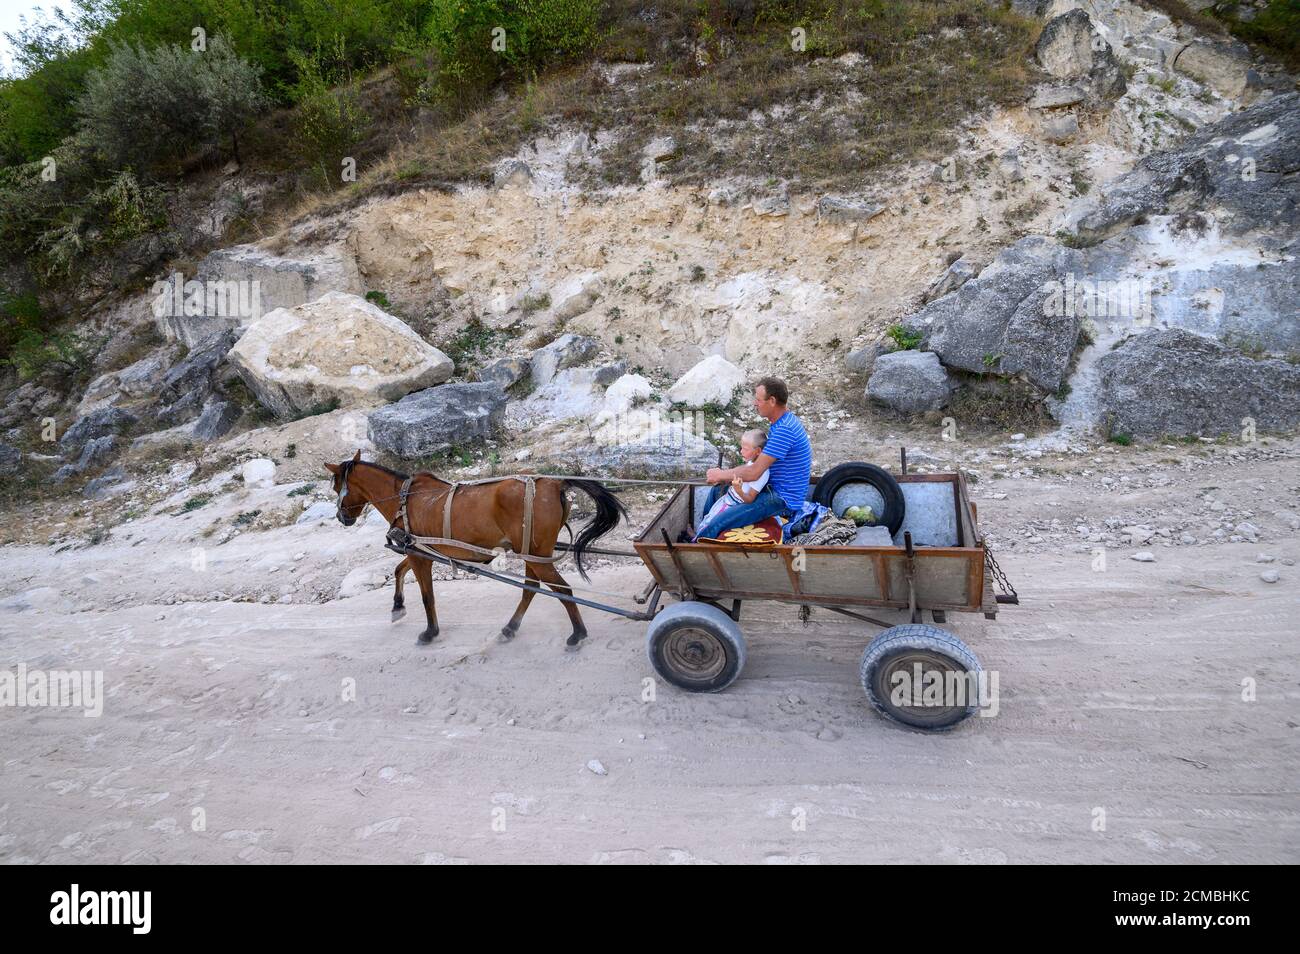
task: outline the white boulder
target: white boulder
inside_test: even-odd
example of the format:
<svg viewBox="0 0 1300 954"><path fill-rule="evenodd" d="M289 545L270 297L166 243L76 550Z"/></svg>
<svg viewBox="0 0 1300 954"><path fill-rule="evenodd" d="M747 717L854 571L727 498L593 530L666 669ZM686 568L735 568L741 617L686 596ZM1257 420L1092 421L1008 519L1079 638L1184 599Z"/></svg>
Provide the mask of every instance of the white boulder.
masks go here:
<svg viewBox="0 0 1300 954"><path fill-rule="evenodd" d="M740 368L718 355L711 355L697 364L679 378L669 391L668 396L671 402L697 408L712 404L724 407L730 403L736 389L745 383L745 374Z"/></svg>
<svg viewBox="0 0 1300 954"><path fill-rule="evenodd" d="M276 309L250 325L229 353L228 360L261 403L281 417L291 417L331 402L343 407L375 407L448 380L454 369L451 359L425 341L405 323L358 296L333 291L316 300L288 309Z"/></svg>

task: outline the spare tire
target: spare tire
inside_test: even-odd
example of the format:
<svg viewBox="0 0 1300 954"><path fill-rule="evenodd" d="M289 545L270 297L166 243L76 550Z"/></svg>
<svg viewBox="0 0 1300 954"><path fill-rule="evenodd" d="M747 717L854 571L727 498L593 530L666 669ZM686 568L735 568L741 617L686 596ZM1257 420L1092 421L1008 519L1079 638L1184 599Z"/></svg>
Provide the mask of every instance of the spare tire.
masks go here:
<svg viewBox="0 0 1300 954"><path fill-rule="evenodd" d="M865 484L876 489L883 502L883 506L877 509L876 525L887 527L891 535L896 534L903 523L906 506L901 487L895 478L883 468L864 462L848 462L832 468L815 485L813 500L833 510L836 494L853 484Z"/></svg>

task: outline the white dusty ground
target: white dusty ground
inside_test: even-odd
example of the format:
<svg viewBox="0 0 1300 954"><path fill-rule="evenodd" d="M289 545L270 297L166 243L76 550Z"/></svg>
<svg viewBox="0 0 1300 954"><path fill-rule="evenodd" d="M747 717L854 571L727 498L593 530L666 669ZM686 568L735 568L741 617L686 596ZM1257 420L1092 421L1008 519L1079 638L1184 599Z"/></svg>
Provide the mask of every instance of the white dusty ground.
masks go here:
<svg viewBox="0 0 1300 954"><path fill-rule="evenodd" d="M661 684L645 702L644 624L587 612L591 637L578 654L561 651L568 623L558 603L536 599L515 643L494 640L516 601L514 591L494 582L438 581L441 634L430 648L417 648L418 601L404 622L388 623L389 587L335 599L343 575L357 567L393 565L377 527L291 526L201 538L202 521L250 509L249 495L283 495L293 487L232 491L183 518L159 514L123 522L98 546L12 544L0 550L0 643L5 667L103 669L107 696L101 718L56 708L0 708L0 860L11 862L769 862L1033 862L1232 863L1300 861L1299 529L1300 472L1295 441L1259 447L1095 448L1064 461L1034 458L1035 476L991 479L990 448L968 452L985 477L973 487L983 527L1004 543L1001 561L1025 600L993 620L955 615L949 624L999 676L1000 712L943 735L916 734L871 712L856 679L867 628L822 611L804 628L791 607L748 603L742 615L751 653L743 678L722 695L690 696ZM1150 545L1090 544L1075 524L1103 529L1106 516L1156 529ZM1258 540L1183 543L1181 534L1224 516L1250 525ZM593 585L631 594L646 581L640 565L602 566ZM196 539L209 555L201 575L189 566ZM1106 547L1106 570L1094 571L1094 546ZM1255 680L1256 701L1242 701L1244 679ZM356 701L342 701L345 680L355 680ZM1140 548L1156 555L1150 564L1128 559Z"/></svg>

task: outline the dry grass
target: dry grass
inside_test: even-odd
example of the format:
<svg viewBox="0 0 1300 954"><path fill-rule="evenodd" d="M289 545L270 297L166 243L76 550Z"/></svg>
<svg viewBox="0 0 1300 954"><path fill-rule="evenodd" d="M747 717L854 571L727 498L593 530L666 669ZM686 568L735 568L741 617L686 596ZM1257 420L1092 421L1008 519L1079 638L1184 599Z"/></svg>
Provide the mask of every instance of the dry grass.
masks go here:
<svg viewBox="0 0 1300 954"><path fill-rule="evenodd" d="M947 152L960 122L983 107L1020 101L1027 86L1026 57L1036 29L1035 23L977 0L908 0L880 5L878 14L865 21L844 13L810 29L810 41L829 55L857 54L856 66L790 48L791 21L746 23L724 40L710 41L704 20L688 16L697 4L611 2L607 38L598 52L601 62L650 62L649 68L635 78L611 84L597 65L570 66L504 94L422 107L421 121L364 168L359 182L334 192L302 194L283 214L288 222L345 210L374 197L421 188L446 189L457 183L489 183L494 163L554 126L619 132L620 140L579 176L591 188L636 184L640 178L642 148L655 136L674 136L679 146L674 158L660 164L660 175L675 184L696 184L723 176L782 181L808 188L862 188L871 173L890 163ZM637 14L651 7L659 14L648 21ZM847 12L855 5L829 3ZM709 60L700 64L694 49Z"/></svg>

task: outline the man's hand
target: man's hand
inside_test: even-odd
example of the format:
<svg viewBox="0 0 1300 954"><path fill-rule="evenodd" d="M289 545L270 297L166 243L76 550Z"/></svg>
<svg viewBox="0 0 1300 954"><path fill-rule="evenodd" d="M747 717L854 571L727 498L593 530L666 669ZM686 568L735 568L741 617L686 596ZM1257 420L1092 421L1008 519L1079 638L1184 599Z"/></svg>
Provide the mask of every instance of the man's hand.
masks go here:
<svg viewBox="0 0 1300 954"><path fill-rule="evenodd" d="M706 476L706 481L710 484L716 484L727 483L732 479L728 469L715 467L707 469Z"/></svg>

